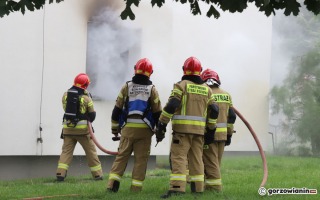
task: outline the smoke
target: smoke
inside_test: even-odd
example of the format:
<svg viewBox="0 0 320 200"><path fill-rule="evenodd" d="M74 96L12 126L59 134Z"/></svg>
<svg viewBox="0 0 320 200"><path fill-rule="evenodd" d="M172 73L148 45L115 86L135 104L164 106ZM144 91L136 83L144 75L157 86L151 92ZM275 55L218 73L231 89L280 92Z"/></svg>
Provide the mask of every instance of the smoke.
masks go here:
<svg viewBox="0 0 320 200"><path fill-rule="evenodd" d="M119 17L117 13L108 8L103 8L94 15L92 17L88 24L87 55L87 70L92 82L89 89L95 99L108 100L114 100L118 94L120 88L133 72L133 67L128 67L129 55L130 57L129 50L133 48L138 44L139 38L139 31L133 27L125 24Z"/></svg>
<svg viewBox="0 0 320 200"><path fill-rule="evenodd" d="M141 2L140 6L134 9L136 16L135 21L119 21L120 18L109 10L102 12L93 17L89 24L88 39L88 66L94 78L90 91L96 96L103 99L114 100L123 84L133 72L132 66L140 57L148 57L153 64L154 70L151 78L159 93L161 101L164 106L170 94L174 84L180 80L183 74L182 65L189 56L195 56L200 60L204 69L211 68L217 71L222 81L222 88L228 91L232 95L234 104L242 112L254 120L254 127L258 128L257 132L264 133L261 137L266 138L268 125L267 112L267 102L265 97L268 91L271 47L271 19L257 13L252 5L246 12L239 14L226 14L218 20L208 18L204 15L200 16L192 16L189 11L189 7L183 6L174 2L168 2L160 9L152 8L149 2ZM236 150L240 149L255 150L256 146L249 133L233 137L234 143L228 150ZM236 125L237 132L242 133L248 132L239 120ZM121 63L121 56L129 52L128 63ZM157 154L165 154L164 148L151 149ZM136 26L131 28L125 23L129 23ZM119 74L111 74L110 70ZM131 55L137 51L135 57Z"/></svg>
<svg viewBox="0 0 320 200"><path fill-rule="evenodd" d="M316 24L316 17L302 6L299 16L285 16L281 13L278 12L273 19L272 57L271 74L270 82L272 87L276 85L282 85L283 81L287 78L289 73L293 68L293 62L297 62L301 61L305 53L314 47L319 31L319 22ZM270 127L270 132L274 133L275 139L275 147L289 148L287 142L292 140L292 136L282 129L281 122L284 118L283 114L271 115L271 110L269 119Z"/></svg>
<svg viewBox="0 0 320 200"><path fill-rule="evenodd" d="M273 19L273 26L272 51L272 56L271 79L271 86L280 85L286 77L289 71L293 60L300 59L302 55L313 47L314 43L315 36L310 34L310 30L315 29L314 32L318 32L316 27L310 26L312 20L312 14L303 7L302 6L300 16L284 16L282 13L278 12Z"/></svg>

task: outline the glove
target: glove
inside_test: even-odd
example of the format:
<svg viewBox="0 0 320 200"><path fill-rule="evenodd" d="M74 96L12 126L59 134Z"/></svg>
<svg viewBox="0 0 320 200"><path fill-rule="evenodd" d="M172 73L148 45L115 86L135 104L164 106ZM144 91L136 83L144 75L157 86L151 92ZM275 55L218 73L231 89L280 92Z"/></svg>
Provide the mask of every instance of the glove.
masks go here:
<svg viewBox="0 0 320 200"><path fill-rule="evenodd" d="M166 127L168 125L159 121L157 125L156 134L156 136L157 142L161 142L165 137Z"/></svg>
<svg viewBox="0 0 320 200"><path fill-rule="evenodd" d="M204 135L204 145L208 145L214 142L214 137L216 129L213 130L207 129L206 133Z"/></svg>
<svg viewBox="0 0 320 200"><path fill-rule="evenodd" d="M112 134L114 134L114 137L112 137L113 142L114 141L119 141L120 139L119 135L118 137L120 130L119 128L112 128Z"/></svg>
<svg viewBox="0 0 320 200"><path fill-rule="evenodd" d="M114 137L112 137L113 142L114 141L119 141L120 140L120 136L119 138L118 134L114 134Z"/></svg>
<svg viewBox="0 0 320 200"><path fill-rule="evenodd" d="M232 135L227 135L227 139L225 143L225 146L229 146L231 143L231 141Z"/></svg>

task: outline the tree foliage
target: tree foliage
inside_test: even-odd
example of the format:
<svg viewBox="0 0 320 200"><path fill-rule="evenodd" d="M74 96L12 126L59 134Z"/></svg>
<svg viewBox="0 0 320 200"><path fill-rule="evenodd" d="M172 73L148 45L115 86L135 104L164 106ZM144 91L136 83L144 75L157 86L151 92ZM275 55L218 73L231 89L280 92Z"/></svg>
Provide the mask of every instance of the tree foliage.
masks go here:
<svg viewBox="0 0 320 200"><path fill-rule="evenodd" d="M319 121L320 117L320 33L320 17L314 17L306 15L298 19L304 31L304 37L309 39L299 43L299 45L310 46L310 48L307 48L303 54L292 59L288 75L281 86L274 86L271 91L272 108L273 114L281 113L285 117L281 124L283 130L290 134L295 135L299 139L300 143L310 143L312 152L315 155L320 155L320 125Z"/></svg>
<svg viewBox="0 0 320 200"><path fill-rule="evenodd" d="M26 9L30 11L33 11L41 9L45 5L46 1L47 0L19 0L21 1L13 0L0 0L0 17L2 17L16 11L20 11L23 14L25 14ZM54 2L58 3L64 1L62 0L49 0L49 4L53 3Z"/></svg>
<svg viewBox="0 0 320 200"><path fill-rule="evenodd" d="M267 16L269 16L276 13L276 10L284 10L284 14L287 16L292 14L295 16L299 15L301 5L299 1L295 0L173 0L182 4L186 4L186 3L190 5L190 10L193 15L201 15L201 10L199 4L200 3L207 5L207 9L206 16L209 17L219 18L220 14L218 10L227 11L233 13L237 12L241 13L248 7L248 3L253 3L261 13L262 12ZM132 5L139 6L140 0L123 0L126 2L126 6L121 15L121 19L127 19L128 17L132 20L136 19L131 7ZM320 13L320 0L305 0L303 3L308 10L316 15ZM166 0L151 0L151 6L157 5L158 7L162 7Z"/></svg>
<svg viewBox="0 0 320 200"><path fill-rule="evenodd" d="M199 4L202 3L207 6L206 15L208 17L220 18L220 12L217 10L228 11L232 13L238 12L241 13L248 7L248 3L254 4L260 12L263 12L266 16L270 16L271 14L275 14L277 10L283 10L286 16L293 14L295 17L299 14L301 6L300 0L174 0L175 2L179 2L182 4L190 4L190 10L193 15L201 15L201 9ZM16 11L20 11L24 14L26 10L32 11L40 9L44 6L47 0L0 0L0 17L2 17ZM128 17L132 20L136 19L131 7L133 5L138 7L141 0L123 0L126 5L125 9L121 13L121 19L127 19ZM309 11L316 15L320 13L320 0L304 0L303 3ZM165 0L150 0L152 6L156 6L161 7L165 4ZM64 0L48 0L50 4L54 2L58 3Z"/></svg>

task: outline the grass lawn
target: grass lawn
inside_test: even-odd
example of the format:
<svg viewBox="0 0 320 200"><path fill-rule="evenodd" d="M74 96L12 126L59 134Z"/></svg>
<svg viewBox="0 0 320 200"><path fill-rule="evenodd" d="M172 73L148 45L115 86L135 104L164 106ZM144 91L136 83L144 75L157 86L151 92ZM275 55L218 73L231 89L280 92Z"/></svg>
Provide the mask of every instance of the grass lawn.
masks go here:
<svg viewBox="0 0 320 200"><path fill-rule="evenodd" d="M225 200L242 199L246 200L263 199L320 199L320 158L289 157L271 156L267 156L269 174L267 183L264 188L300 188L317 189L319 193L315 195L303 194L280 194L260 196L257 192L259 188L263 175L262 162L260 157L256 156L239 156L235 157L229 156L223 157L222 170L222 178L224 189L222 193L205 192L201 195L191 195L189 186L185 195L169 198L172 199L204 199ZM66 181L61 183L56 182L53 177L47 178L10 181L0 181L0 199L19 199L41 197L45 197L49 199L160 199L159 196L165 193L168 188L170 171L165 169L148 170L142 193L133 193L129 191L131 180L131 176L129 173L125 174L121 182L119 193L109 193L105 191L108 174L105 174L105 179L102 181L93 181L90 175L75 177L67 177Z"/></svg>

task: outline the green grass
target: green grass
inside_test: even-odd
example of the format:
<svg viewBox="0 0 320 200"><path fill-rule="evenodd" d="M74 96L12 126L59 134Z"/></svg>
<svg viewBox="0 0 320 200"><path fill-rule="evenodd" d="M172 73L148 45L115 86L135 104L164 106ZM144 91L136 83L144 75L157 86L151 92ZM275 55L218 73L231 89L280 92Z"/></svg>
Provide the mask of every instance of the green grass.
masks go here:
<svg viewBox="0 0 320 200"><path fill-rule="evenodd" d="M148 199L161 199L158 197L168 190L170 170L165 169L148 170L142 193L133 193L129 191L131 180L131 176L128 172L122 179L120 189L118 193L108 193L105 191L108 173L103 181L93 181L89 175L76 177L67 177L66 181L58 184L52 177L48 178L8 181L0 181L0 199L19 199L35 197L50 197L50 199ZM315 195L303 195L283 194L268 196L260 196L257 191L261 182L263 175L262 162L260 157L256 156L241 156L235 157L227 156L223 158L222 169L222 177L224 189L222 193L205 192L201 195L191 195L189 186L187 189L187 194L179 197L173 197L169 199L182 199L186 200L191 199L213 199L215 200L258 199L320 199L320 194ZM316 189L320 192L320 158L284 157L267 156L269 173L268 180L265 188L303 188ZM74 194L78 196L60 196L63 195L70 195Z"/></svg>

